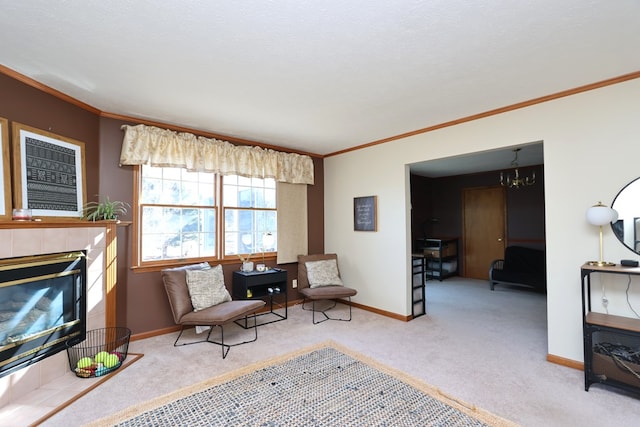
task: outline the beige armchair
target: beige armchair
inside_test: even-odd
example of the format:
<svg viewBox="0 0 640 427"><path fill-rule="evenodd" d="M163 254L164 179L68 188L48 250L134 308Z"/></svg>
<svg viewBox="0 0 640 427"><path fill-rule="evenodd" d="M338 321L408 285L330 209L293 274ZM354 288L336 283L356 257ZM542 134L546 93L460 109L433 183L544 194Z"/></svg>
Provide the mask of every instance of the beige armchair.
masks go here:
<svg viewBox="0 0 640 427"><path fill-rule="evenodd" d="M187 282L187 270L211 270L209 263L203 263L161 270L163 281L170 305L175 323L181 326L180 332L174 343L174 346L186 345L207 342L220 345L222 349L222 358L226 358L230 347L252 342L257 340L256 312L266 304L261 300L232 300L229 296L227 301L219 303L209 307L198 310L194 309L193 303ZM254 330L253 338L232 344L224 343L224 326L239 319L243 318L246 326L250 314L253 319L253 327L246 328ZM178 344L185 329L198 326L211 326L205 339ZM220 327L220 341L211 340L211 334L216 327ZM221 266L218 274L222 275ZM223 275L220 280L224 281Z"/></svg>
<svg viewBox="0 0 640 427"><path fill-rule="evenodd" d="M338 267L336 254L316 254L312 255L298 255L298 292L303 295L303 301L302 308L313 312L312 319L314 325L328 320L351 321L352 317L351 302L351 297L357 294L357 290L344 286L341 280ZM348 318L344 318L330 317L327 312L336 306L339 301L348 298L348 304L349 313ZM315 316L316 312L320 312L324 317L323 319L316 321ZM312 304L311 308L305 307L309 299Z"/></svg>

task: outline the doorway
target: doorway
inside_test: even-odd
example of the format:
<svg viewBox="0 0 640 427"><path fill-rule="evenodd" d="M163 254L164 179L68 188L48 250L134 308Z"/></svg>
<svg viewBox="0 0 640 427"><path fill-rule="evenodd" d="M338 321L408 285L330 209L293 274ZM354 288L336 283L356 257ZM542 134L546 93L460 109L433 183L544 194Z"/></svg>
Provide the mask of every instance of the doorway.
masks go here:
<svg viewBox="0 0 640 427"><path fill-rule="evenodd" d="M510 189L500 185L501 172L511 173L513 169L500 169L513 160L513 146L498 150L493 150L419 162L410 165L411 228L410 232L413 245L420 238L459 238L459 275L487 280L492 260L504 258L504 248L511 244L545 249L545 213L543 141L520 146L519 168L522 176L536 176L536 184L518 189ZM467 218L472 225L465 230L464 219L464 190L486 190L489 189L503 193L498 195L499 201L495 203L481 202L473 213L481 213L489 206L498 206L497 211L489 214L488 220ZM486 236L474 237L471 232L487 232ZM489 220L495 220L499 223L488 228ZM473 257L473 253L487 255L483 258ZM472 253L468 261L467 249Z"/></svg>
<svg viewBox="0 0 640 427"><path fill-rule="evenodd" d="M504 256L506 236L506 195L504 187L485 187L481 188L465 188L462 193L463 239L464 254L463 277L485 280L489 280L489 269L491 262Z"/></svg>

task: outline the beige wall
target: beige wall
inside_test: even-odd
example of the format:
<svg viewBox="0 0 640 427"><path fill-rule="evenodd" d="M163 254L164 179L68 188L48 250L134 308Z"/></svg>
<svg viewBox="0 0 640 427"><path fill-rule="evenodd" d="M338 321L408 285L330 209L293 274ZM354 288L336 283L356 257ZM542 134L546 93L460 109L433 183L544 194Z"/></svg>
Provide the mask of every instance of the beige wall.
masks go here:
<svg viewBox="0 0 640 427"><path fill-rule="evenodd" d="M624 185L640 175L637 164L640 158L640 122L637 118L640 95L640 79L626 82L486 118L325 159L325 251L338 253L345 282L359 289L355 302L403 315L410 315L410 197L408 165L417 162L506 147L540 140L544 141L548 300L548 354L581 361L583 357L579 268L585 261L598 258L598 230L585 222L585 210L599 200L609 204ZM378 195L378 233L353 232L353 197ZM631 315L624 299L624 288L619 280L604 279L608 290L610 312ZM620 244L608 228L605 232L605 258L612 260L638 257ZM640 282L631 300L640 309Z"/></svg>

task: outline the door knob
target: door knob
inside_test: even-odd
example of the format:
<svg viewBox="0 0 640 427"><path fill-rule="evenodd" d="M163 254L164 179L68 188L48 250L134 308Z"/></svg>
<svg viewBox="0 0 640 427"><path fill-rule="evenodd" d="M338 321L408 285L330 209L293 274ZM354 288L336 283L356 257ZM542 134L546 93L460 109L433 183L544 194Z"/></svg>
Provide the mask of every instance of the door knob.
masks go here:
<svg viewBox="0 0 640 427"><path fill-rule="evenodd" d="M502 242L503 240L503 238L498 238L498 242Z"/></svg>

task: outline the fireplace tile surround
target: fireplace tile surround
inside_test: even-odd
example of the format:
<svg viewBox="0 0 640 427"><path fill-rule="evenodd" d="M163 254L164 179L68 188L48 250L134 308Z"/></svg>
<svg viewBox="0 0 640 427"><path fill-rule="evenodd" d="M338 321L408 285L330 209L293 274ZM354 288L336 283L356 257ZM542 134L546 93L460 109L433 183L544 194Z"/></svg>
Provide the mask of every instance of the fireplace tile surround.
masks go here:
<svg viewBox="0 0 640 427"><path fill-rule="evenodd" d="M99 224L86 225L79 222L70 227L59 223L50 225L40 224L31 226L27 224L14 228L10 225L0 224L0 258L4 258L81 250L87 250L87 330L106 327L106 317L105 258L107 240L107 227ZM61 351L55 355L4 377L0 378L0 411L13 402L17 402L26 395L36 393L40 389L49 387L57 381L68 382L69 369L66 351Z"/></svg>

